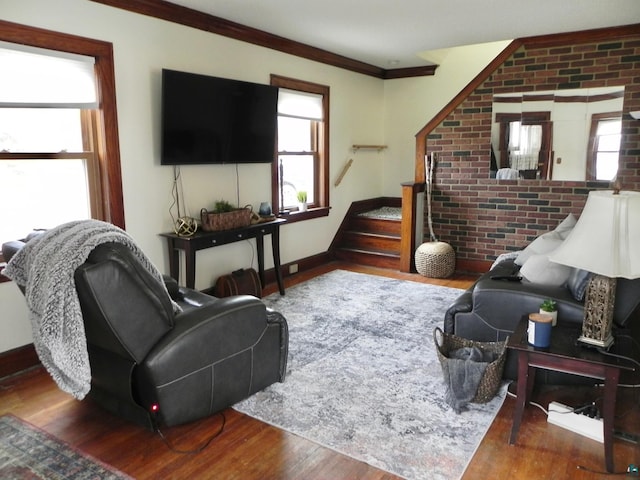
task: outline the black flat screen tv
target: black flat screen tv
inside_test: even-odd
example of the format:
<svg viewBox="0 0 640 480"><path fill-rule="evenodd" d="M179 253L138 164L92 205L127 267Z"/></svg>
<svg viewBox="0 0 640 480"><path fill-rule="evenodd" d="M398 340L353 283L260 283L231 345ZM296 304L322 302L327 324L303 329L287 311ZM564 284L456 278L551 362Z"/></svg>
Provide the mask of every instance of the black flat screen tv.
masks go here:
<svg viewBox="0 0 640 480"><path fill-rule="evenodd" d="M273 86L163 69L162 74L162 108L161 165L225 164L234 163L271 163L275 154L278 88Z"/></svg>

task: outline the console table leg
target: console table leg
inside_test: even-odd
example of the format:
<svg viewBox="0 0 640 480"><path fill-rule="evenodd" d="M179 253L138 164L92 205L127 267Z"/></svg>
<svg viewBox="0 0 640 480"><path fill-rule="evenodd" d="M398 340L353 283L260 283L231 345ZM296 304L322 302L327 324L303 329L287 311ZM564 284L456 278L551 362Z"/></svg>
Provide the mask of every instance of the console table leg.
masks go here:
<svg viewBox="0 0 640 480"><path fill-rule="evenodd" d="M193 289L195 288L195 258L196 252L192 250L187 250L189 251L185 251L185 262L186 284L187 287Z"/></svg>
<svg viewBox="0 0 640 480"><path fill-rule="evenodd" d="M169 259L169 268L170 276L179 283L179 251L175 247L173 242L169 239L167 243L168 247Z"/></svg>
<svg viewBox="0 0 640 480"><path fill-rule="evenodd" d="M264 257L264 238L261 234L256 237L256 246L258 262L258 272L260 281L263 289L265 286L265 280Z"/></svg>
<svg viewBox="0 0 640 480"><path fill-rule="evenodd" d="M274 263L275 274L280 294L285 296L285 291L283 281L281 269L281 265L279 243L279 227L274 229L272 236L272 252Z"/></svg>
<svg viewBox="0 0 640 480"><path fill-rule="evenodd" d="M617 388L619 377L619 369L615 368L606 368L605 375L603 402L603 430L605 457L605 464L607 472L614 472L613 448L614 432L614 422Z"/></svg>
<svg viewBox="0 0 640 480"><path fill-rule="evenodd" d="M516 400L513 421L509 443L515 445L524 410L530 391L531 386L533 385L534 373L533 369L528 366L528 355L524 352L518 352L518 374Z"/></svg>

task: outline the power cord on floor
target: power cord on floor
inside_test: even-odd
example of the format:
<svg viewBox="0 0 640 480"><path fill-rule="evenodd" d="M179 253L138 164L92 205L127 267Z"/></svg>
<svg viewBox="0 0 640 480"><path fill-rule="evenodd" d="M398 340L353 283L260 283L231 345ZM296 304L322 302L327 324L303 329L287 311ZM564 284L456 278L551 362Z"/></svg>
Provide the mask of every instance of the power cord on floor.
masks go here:
<svg viewBox="0 0 640 480"><path fill-rule="evenodd" d="M185 450L174 447L171 443L165 436L162 432L158 424L154 418L154 429L166 445L172 452L180 454L197 454L201 452L208 447L213 440L219 436L223 432L226 422L226 418L223 411L219 413L222 420L219 430L209 437L204 444L199 447L195 449L189 450Z"/></svg>
<svg viewBox="0 0 640 480"><path fill-rule="evenodd" d="M571 408L570 410L561 412L553 412L560 414L566 414L579 413L583 411L595 407L595 402L588 404L578 408ZM529 405L536 407L543 411L548 417L549 411L539 404L531 401L529 401L528 404ZM510 392L506 392L510 396L516 398L516 395Z"/></svg>
<svg viewBox="0 0 640 480"><path fill-rule="evenodd" d="M625 472L607 472L605 471L592 469L581 465L577 465L576 469L599 475L614 475L619 476L623 475L631 477L636 477L640 476L639 473L638 467L633 464L630 464Z"/></svg>
<svg viewBox="0 0 640 480"><path fill-rule="evenodd" d="M600 475L614 475L618 476L623 475L633 477L640 477L639 467L633 464L630 464L625 472L608 472L596 470L590 468L582 465L577 465L576 469ZM591 404L588 404L582 407L565 412L555 412L558 413L564 413L569 414L574 413L578 413L595 405L595 401ZM541 404L529 401L528 404L538 408L544 412L548 417L549 413ZM507 395L514 398L518 397L514 393L507 391Z"/></svg>
<svg viewBox="0 0 640 480"><path fill-rule="evenodd" d="M529 400L528 405L530 405L536 407L543 411L547 416L549 412L541 405L537 403L530 401ZM507 390L507 395L514 398L517 398L517 395Z"/></svg>

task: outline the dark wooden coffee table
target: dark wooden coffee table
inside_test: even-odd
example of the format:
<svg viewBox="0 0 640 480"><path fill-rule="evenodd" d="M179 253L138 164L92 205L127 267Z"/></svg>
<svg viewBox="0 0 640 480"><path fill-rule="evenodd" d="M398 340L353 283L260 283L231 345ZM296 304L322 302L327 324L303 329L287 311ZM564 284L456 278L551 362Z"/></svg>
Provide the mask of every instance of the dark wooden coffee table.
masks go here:
<svg viewBox="0 0 640 480"><path fill-rule="evenodd" d="M586 347L577 343L581 326L574 324L568 325L559 322L553 329L550 347L542 349L531 346L527 341L528 318L524 316L507 343L507 348L516 351L518 358L518 372L516 405L509 443L515 445L524 409L532 393L536 368L540 368L579 375L604 380L604 388L602 408L605 460L605 465L608 472L614 472L613 457L614 417L618 382L621 370L634 370L633 365L627 361L601 353L596 349ZM610 351L615 352L615 344Z"/></svg>

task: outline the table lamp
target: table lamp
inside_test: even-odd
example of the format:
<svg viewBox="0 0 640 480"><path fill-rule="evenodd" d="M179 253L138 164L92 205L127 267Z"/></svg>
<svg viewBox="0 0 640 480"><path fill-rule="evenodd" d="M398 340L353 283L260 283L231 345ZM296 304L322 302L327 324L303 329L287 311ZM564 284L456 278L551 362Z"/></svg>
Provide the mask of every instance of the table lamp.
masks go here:
<svg viewBox="0 0 640 480"><path fill-rule="evenodd" d="M613 342L612 326L617 278L635 279L640 277L640 192L608 190L590 192L580 218L566 240L548 257L554 262L588 271L593 273L586 290L583 327L579 342L607 349Z"/></svg>

